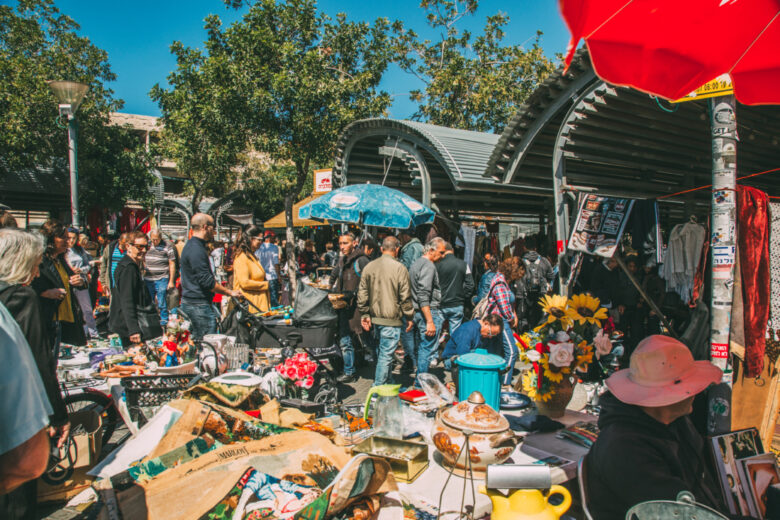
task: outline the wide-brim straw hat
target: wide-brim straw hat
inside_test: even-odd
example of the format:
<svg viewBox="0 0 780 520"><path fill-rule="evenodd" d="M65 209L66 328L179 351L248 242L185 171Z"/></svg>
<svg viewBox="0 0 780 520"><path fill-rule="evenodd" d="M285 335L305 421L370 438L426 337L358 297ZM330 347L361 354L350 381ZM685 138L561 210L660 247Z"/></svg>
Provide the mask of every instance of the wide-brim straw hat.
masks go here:
<svg viewBox="0 0 780 520"><path fill-rule="evenodd" d="M615 397L622 402L633 405L652 407L666 406L680 402L703 391L712 384L721 382L723 372L709 361L695 361L689 349L681 342L668 336L652 335L641 341L631 356L629 368L618 371L606 380L606 385Z"/></svg>

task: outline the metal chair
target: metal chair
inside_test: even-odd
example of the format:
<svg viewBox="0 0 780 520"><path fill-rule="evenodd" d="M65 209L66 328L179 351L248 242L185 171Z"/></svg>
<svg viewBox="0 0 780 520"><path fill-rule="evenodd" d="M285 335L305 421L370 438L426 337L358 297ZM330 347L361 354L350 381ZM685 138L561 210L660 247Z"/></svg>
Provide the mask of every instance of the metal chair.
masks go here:
<svg viewBox="0 0 780 520"><path fill-rule="evenodd" d="M578 461L577 470L577 476L582 508L586 520L594 520L593 517L589 511L587 503L586 486L587 488L586 478L585 455Z"/></svg>

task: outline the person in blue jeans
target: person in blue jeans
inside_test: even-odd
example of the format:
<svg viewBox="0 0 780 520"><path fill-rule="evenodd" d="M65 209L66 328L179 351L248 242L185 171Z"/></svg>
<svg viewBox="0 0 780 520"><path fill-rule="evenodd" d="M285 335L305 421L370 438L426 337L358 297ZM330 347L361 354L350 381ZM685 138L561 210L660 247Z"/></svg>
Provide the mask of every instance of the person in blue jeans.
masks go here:
<svg viewBox="0 0 780 520"><path fill-rule="evenodd" d="M144 281L153 301L155 301L160 312L160 322L163 327L168 324L167 291L173 289L176 276L176 258L173 246L163 240L159 229L154 229L149 232L150 246L144 261Z"/></svg>
<svg viewBox="0 0 780 520"><path fill-rule="evenodd" d="M408 271L396 258L400 247L399 240L391 235L383 240L381 248L382 254L379 258L368 263L363 270L358 287L357 308L361 318L361 324L364 331L375 330L377 357L374 385L389 384L391 377L391 367L393 356L398 344L402 328L408 331L412 328L413 307L411 300L410 281Z"/></svg>
<svg viewBox="0 0 780 520"><path fill-rule="evenodd" d="M216 333L218 314L212 303L215 292L229 297L241 297L240 291L228 289L217 282L209 261L209 253L205 245L213 239L215 231L214 220L211 216L199 212L191 219L192 236L182 251L180 263L181 267L181 274L182 296L180 309L191 321L191 332L193 340L200 340L206 335Z"/></svg>
<svg viewBox="0 0 780 520"><path fill-rule="evenodd" d="M270 230L266 230L264 234L264 241L255 253L259 261L265 272L266 279L269 283L269 290L270 304L272 308L279 306L279 296L280 290L279 275L280 253L279 248L276 244L276 236L274 232Z"/></svg>
<svg viewBox="0 0 780 520"><path fill-rule="evenodd" d="M409 273L411 285L412 304L415 310L414 323L416 329L415 344L417 363L417 375L428 372L431 358L437 348L443 322L443 318L440 310L441 292L438 273L435 264L444 256L445 248L445 241L439 237L435 237L425 244L422 256L414 262Z"/></svg>

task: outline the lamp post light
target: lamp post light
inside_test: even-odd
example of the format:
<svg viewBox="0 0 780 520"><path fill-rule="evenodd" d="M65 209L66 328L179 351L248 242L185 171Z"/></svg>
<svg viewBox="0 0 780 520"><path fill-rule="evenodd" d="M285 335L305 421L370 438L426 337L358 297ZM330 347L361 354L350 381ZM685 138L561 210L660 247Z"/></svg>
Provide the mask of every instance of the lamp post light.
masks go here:
<svg viewBox="0 0 780 520"><path fill-rule="evenodd" d="M89 87L83 83L68 81L49 81L48 85L59 101L59 117L68 116L68 140L70 175L71 201L71 221L73 226L79 227L78 196L77 138L77 123L75 115ZM58 117L58 126L60 126Z"/></svg>

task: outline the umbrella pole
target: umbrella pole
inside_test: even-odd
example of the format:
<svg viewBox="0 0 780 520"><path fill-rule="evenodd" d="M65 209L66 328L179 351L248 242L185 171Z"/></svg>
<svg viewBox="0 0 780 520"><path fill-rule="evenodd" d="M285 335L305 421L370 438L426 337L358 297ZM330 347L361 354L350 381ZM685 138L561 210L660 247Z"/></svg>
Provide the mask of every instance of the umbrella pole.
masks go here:
<svg viewBox="0 0 780 520"><path fill-rule="evenodd" d="M708 434L717 434L731 431L731 399L732 369L729 354L729 345L736 248L736 194L737 144L736 102L733 95L714 97L709 100L712 141L712 179L711 226L711 280L712 284L711 313L710 361L724 371L722 382L712 387L708 395Z"/></svg>

